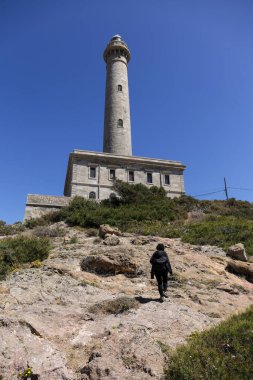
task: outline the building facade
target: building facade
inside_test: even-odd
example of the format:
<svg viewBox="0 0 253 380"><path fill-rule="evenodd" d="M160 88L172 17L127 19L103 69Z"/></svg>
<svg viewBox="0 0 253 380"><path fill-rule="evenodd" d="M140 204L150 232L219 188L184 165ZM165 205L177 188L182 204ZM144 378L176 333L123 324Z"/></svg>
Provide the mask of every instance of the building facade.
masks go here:
<svg viewBox="0 0 253 380"><path fill-rule="evenodd" d="M164 187L167 197L178 197L185 193L184 186L184 173L185 167L181 162L166 160L133 156L132 150L129 92L128 81L128 66L131 56L129 48L119 35L115 35L106 46L103 56L106 64L106 81L104 123L103 153L80 150L75 150L70 153L64 189L64 197L54 197L28 194L25 218L34 217L64 206L75 196L82 196L87 199L93 199L99 201L116 195L113 189L114 180L118 179L133 184L142 184L149 187L153 186Z"/></svg>
<svg viewBox="0 0 253 380"><path fill-rule="evenodd" d="M131 156L122 156L103 153L91 152L79 150L75 150L70 156L64 192L65 196L72 197L77 195L90 199L102 200L114 196L113 181L117 179L133 184L141 183L149 187L155 186L164 188L168 197L178 197L184 193L184 181L183 172L185 167L179 162L139 157Z"/></svg>

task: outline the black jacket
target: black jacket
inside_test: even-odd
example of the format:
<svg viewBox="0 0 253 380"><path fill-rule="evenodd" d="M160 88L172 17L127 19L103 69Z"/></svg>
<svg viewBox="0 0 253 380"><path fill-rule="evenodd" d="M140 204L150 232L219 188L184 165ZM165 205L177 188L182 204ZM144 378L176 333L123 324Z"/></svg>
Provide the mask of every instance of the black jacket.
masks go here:
<svg viewBox="0 0 253 380"><path fill-rule="evenodd" d="M152 263L151 276L156 272L162 272L166 270L168 272L172 275L172 270L168 256L166 252L164 251L158 251L154 252L150 260L151 265Z"/></svg>

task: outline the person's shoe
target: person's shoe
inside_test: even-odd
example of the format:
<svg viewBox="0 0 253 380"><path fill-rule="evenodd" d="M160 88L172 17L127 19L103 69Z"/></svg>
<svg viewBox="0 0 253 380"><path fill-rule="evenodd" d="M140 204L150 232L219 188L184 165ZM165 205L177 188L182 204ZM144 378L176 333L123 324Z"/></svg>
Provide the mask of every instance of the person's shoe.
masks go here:
<svg viewBox="0 0 253 380"><path fill-rule="evenodd" d="M159 303L163 303L164 301L164 297L160 297L159 301L161 302Z"/></svg>
<svg viewBox="0 0 253 380"><path fill-rule="evenodd" d="M169 297L167 293L168 292L164 292L164 297L167 298Z"/></svg>

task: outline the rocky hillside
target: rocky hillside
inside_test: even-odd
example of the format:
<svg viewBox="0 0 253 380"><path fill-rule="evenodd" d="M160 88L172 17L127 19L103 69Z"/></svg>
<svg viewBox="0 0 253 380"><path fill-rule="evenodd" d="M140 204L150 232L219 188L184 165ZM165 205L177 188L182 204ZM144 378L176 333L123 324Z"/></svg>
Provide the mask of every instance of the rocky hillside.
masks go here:
<svg viewBox="0 0 253 380"><path fill-rule="evenodd" d="M243 310L253 302L253 283L226 271L227 263L230 260L222 249L209 246L193 246L174 239L142 236L126 233L118 237L102 239L88 234L84 229L68 227L61 221L60 227L66 230L66 236L51 238L54 248L47 260L13 272L0 284L0 374L3 380L15 380L20 370L27 369L28 362L34 373L40 375L39 380L96 380L100 379L121 380L140 380L163 379L163 370L168 359L163 350L164 345L174 348L183 343L191 333L205 329L235 313ZM169 297L164 303L160 303L155 280L150 280L150 267L149 260L158 242L164 242L175 274L170 278Z"/></svg>

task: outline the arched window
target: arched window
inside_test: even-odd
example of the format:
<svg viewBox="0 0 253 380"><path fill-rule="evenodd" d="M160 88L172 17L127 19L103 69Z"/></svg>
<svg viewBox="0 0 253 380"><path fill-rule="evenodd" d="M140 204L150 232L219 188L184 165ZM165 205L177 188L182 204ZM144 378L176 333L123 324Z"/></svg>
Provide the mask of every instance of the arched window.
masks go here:
<svg viewBox="0 0 253 380"><path fill-rule="evenodd" d="M89 199L96 199L96 193L92 191L92 192L89 193Z"/></svg>
<svg viewBox="0 0 253 380"><path fill-rule="evenodd" d="M118 127L123 127L123 120L122 119L118 119Z"/></svg>
<svg viewBox="0 0 253 380"><path fill-rule="evenodd" d="M122 92L122 85L118 85L118 91L121 92Z"/></svg>

